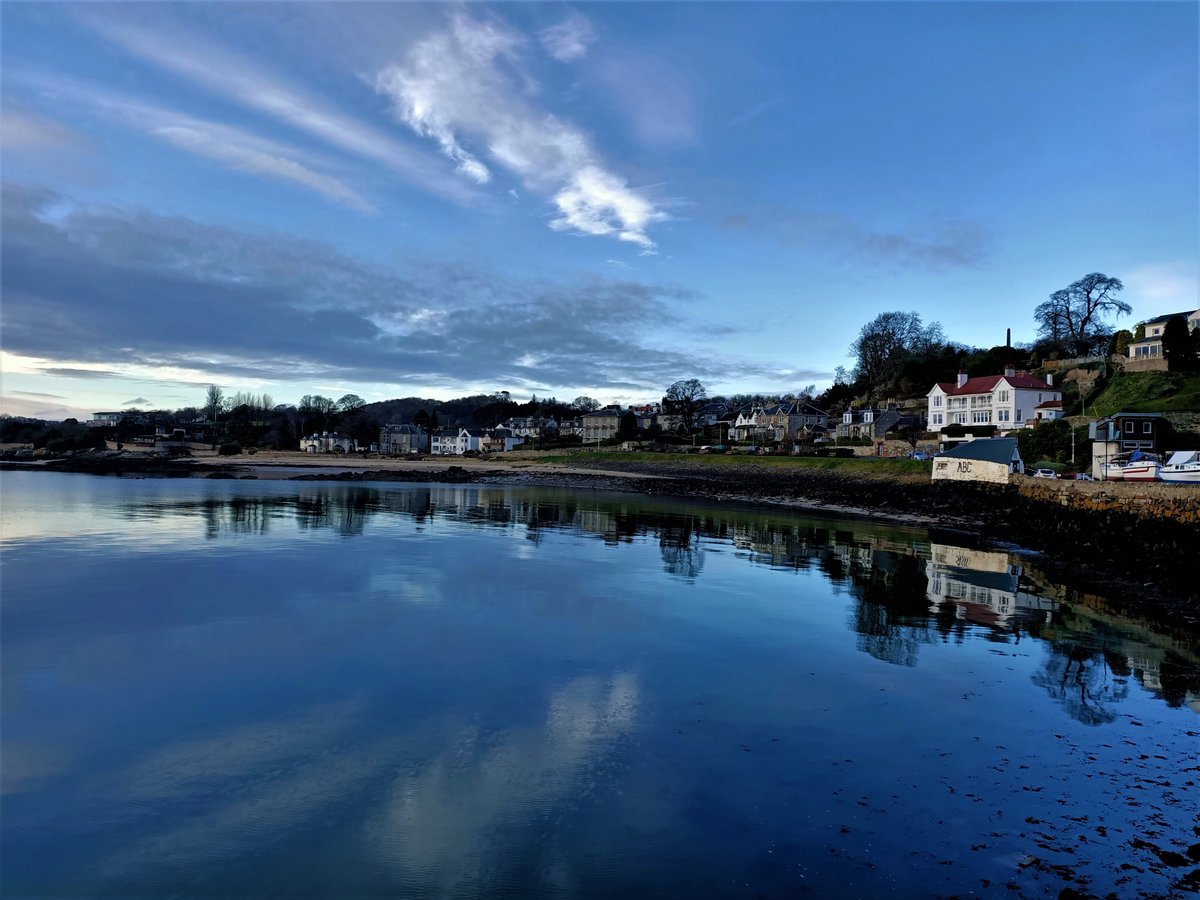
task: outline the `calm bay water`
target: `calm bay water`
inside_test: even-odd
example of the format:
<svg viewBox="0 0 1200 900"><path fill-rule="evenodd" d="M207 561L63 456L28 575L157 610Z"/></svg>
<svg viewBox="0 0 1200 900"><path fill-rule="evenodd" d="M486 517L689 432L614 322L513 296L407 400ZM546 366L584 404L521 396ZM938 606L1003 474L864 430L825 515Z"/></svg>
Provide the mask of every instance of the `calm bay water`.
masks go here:
<svg viewBox="0 0 1200 900"><path fill-rule="evenodd" d="M610 896L1055 896L1067 885L1084 894L1165 897L1200 888L1200 654L1194 640L1162 623L1128 621L1081 600L1006 553L940 544L922 529L590 492L499 487L130 480L8 471L2 475L2 888L5 896L605 897Z"/></svg>

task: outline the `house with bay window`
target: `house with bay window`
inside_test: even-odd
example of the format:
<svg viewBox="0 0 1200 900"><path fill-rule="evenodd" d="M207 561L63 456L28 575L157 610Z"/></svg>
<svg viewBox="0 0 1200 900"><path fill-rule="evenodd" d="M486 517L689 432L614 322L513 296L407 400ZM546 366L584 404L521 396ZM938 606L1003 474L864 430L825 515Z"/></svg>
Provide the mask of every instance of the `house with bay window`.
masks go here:
<svg viewBox="0 0 1200 900"><path fill-rule="evenodd" d="M1023 427L1039 419L1056 419L1062 417L1062 391L1054 386L1052 374L1043 379L1007 367L1002 375L984 376L969 378L965 372L960 372L956 382L936 383L928 395L928 431L938 433L950 425L979 426L990 425L1002 431Z"/></svg>

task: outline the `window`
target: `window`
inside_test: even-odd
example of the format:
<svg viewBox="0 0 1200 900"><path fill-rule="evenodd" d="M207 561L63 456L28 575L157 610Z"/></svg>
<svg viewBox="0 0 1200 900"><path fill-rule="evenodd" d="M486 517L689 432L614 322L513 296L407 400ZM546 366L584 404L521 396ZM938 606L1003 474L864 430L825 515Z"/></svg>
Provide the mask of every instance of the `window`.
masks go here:
<svg viewBox="0 0 1200 900"><path fill-rule="evenodd" d="M1024 421L1022 411L1018 408L1016 411L1014 420L1018 422Z"/></svg>
<svg viewBox="0 0 1200 900"><path fill-rule="evenodd" d="M1005 422L1010 421L1010 410L1004 409L1000 409L998 412L998 421Z"/></svg>
<svg viewBox="0 0 1200 900"><path fill-rule="evenodd" d="M990 423L990 412L986 411L977 411L972 414L972 422L975 424L986 424Z"/></svg>
<svg viewBox="0 0 1200 900"><path fill-rule="evenodd" d="M935 395L933 399L933 405L936 407L941 407L943 399L941 395Z"/></svg>
<svg viewBox="0 0 1200 900"><path fill-rule="evenodd" d="M1152 433L1152 424L1149 420L1143 423L1143 433L1148 435Z"/></svg>
<svg viewBox="0 0 1200 900"><path fill-rule="evenodd" d="M1000 391L998 398L999 402L1004 403L1009 402L1010 396L1010 391Z"/></svg>
<svg viewBox="0 0 1200 900"><path fill-rule="evenodd" d="M1135 427L1135 423L1131 421L1126 421L1124 424L1124 429L1125 433L1129 434L1133 434Z"/></svg>

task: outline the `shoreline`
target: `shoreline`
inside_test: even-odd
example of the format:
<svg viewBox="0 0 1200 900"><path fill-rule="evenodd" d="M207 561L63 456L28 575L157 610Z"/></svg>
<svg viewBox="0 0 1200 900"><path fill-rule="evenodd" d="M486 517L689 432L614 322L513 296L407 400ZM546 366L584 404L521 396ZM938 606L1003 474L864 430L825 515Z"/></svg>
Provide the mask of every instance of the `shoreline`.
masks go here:
<svg viewBox="0 0 1200 900"><path fill-rule="evenodd" d="M1163 608L1200 631L1200 525L1111 508L1071 509L1059 497L1033 497L1015 487L929 481L927 476L761 464L753 460L720 467L676 455L652 460L558 461L516 456L500 461L453 457L402 459L335 457L314 461L309 454L271 452L248 457L153 458L143 454L96 454L33 462L0 462L3 469L57 471L125 477L193 477L213 479L524 485L602 490L774 508L917 526L993 544L1050 568L1062 582L1140 606Z"/></svg>

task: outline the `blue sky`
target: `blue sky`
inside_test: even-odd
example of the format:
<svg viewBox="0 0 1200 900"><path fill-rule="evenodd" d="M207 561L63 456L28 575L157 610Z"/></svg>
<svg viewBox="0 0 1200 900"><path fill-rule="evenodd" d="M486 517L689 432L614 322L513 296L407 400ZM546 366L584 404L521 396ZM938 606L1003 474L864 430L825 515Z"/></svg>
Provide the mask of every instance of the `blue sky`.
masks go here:
<svg viewBox="0 0 1200 900"><path fill-rule="evenodd" d="M131 406L170 408L201 403L208 383L294 402L305 393L452 397L479 390L622 401L654 399L675 379L697 377L714 391L788 391L829 381L861 326L883 310L917 310L957 341L982 346L1034 338L1033 308L1051 292L1094 270L1122 278L1136 319L1198 306L1198 7L1195 3L359 4L57 4L3 3L3 306L0 312L3 412L52 418Z"/></svg>

